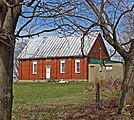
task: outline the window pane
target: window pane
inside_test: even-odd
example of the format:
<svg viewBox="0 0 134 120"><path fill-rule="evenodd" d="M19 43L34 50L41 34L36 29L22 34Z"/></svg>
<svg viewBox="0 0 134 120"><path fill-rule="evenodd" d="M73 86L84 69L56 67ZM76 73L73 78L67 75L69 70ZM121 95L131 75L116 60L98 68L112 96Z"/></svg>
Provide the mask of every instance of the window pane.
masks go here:
<svg viewBox="0 0 134 120"><path fill-rule="evenodd" d="M60 73L65 73L65 60L62 60L60 64Z"/></svg>
<svg viewBox="0 0 134 120"><path fill-rule="evenodd" d="M37 74L37 62L33 62L33 74Z"/></svg>
<svg viewBox="0 0 134 120"><path fill-rule="evenodd" d="M62 68L66 67L65 66L65 63L62 63Z"/></svg>
<svg viewBox="0 0 134 120"><path fill-rule="evenodd" d="M80 73L80 60L75 60L75 73Z"/></svg>
<svg viewBox="0 0 134 120"><path fill-rule="evenodd" d="M65 70L65 63L62 63L62 71L64 74Z"/></svg>
<svg viewBox="0 0 134 120"><path fill-rule="evenodd" d="M80 67L80 63L78 61L77 63L77 67Z"/></svg>
<svg viewBox="0 0 134 120"><path fill-rule="evenodd" d="M80 72L80 68L77 68L77 72Z"/></svg>

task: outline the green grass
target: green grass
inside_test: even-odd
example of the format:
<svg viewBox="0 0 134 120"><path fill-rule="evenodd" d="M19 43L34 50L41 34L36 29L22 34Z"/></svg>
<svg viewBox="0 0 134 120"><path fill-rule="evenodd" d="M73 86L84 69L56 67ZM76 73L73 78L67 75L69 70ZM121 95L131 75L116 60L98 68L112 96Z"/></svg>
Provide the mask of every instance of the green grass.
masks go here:
<svg viewBox="0 0 134 120"><path fill-rule="evenodd" d="M86 92L83 92L89 87L89 83L85 82L74 82L63 84L56 83L52 83L48 82L50 83L15 83L14 86L14 106L16 106L21 103L25 104L29 102L31 102L31 104L35 103L39 100L43 100L46 103L51 103L55 104L55 101L65 101L67 100L73 102L82 102L84 100L88 99L89 96L88 95Z"/></svg>
<svg viewBox="0 0 134 120"><path fill-rule="evenodd" d="M67 114L72 114L72 112L77 110L77 107L82 105L87 101L90 99L94 99L95 94L87 92L85 91L90 87L88 86L92 85L87 82L71 82L63 84L52 82L45 83L41 82L43 83L15 83L13 86L14 90L13 92L14 96L13 107L13 118L11 118L16 120L27 119L35 119L35 116L39 113L40 113L45 116L45 119L49 119L54 117L56 116L60 116L60 115L64 116ZM38 119L43 119L42 117Z"/></svg>
<svg viewBox="0 0 134 120"><path fill-rule="evenodd" d="M88 103L92 103L95 102L95 90L91 90L89 89L92 84L87 82L71 82L63 84L52 82L45 83L43 82L35 83L15 83L13 86L14 90L13 92L14 96L13 107L13 120L20 120L27 119L25 120L35 119L38 115L38 119L49 119L51 118L52 119L56 117L69 115L79 111L80 110L84 110L80 107L82 107ZM109 97L109 95L114 94L111 92L105 92L103 91L100 96Z"/></svg>

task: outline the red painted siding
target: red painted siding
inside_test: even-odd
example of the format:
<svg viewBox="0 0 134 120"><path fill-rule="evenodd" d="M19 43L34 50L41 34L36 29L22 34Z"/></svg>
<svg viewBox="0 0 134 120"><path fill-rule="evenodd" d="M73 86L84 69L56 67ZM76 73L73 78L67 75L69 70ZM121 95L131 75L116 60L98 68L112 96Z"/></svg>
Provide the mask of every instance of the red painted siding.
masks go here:
<svg viewBox="0 0 134 120"><path fill-rule="evenodd" d="M92 48L89 53L89 56L92 57L96 58L100 58L100 57L104 59L108 58L108 54L103 42L101 36L99 35ZM100 50L101 47L101 52Z"/></svg>

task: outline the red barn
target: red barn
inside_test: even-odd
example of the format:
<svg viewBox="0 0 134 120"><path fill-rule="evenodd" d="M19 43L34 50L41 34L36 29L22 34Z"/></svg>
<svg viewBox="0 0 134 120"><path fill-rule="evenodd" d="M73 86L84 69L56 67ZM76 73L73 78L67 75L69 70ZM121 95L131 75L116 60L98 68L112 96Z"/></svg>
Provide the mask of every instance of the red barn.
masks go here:
<svg viewBox="0 0 134 120"><path fill-rule="evenodd" d="M91 58L99 58L103 59L108 58L108 53L102 38L100 34L97 32L93 32L84 37L84 48L83 50L84 56L83 56L81 48L81 36L77 36L59 37L52 36L50 37L39 37L35 39L29 41L28 45L26 46L20 54L18 58L19 58L19 80L27 81L31 81L40 80L40 81L49 79L59 80L63 79L64 80L88 80L89 76L88 75L89 68L88 66L90 57Z"/></svg>

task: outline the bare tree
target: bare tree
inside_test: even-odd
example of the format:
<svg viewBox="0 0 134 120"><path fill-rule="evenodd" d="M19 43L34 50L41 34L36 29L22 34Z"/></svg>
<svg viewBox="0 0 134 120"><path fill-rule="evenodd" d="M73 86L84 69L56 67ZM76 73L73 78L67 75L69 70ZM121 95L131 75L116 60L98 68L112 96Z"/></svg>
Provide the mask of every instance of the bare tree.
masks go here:
<svg viewBox="0 0 134 120"><path fill-rule="evenodd" d="M71 8L65 9L66 5L70 4L68 1L59 3L52 1L54 2L46 2L43 0L32 0L28 1L18 0L0 0L0 120L9 120L11 119L12 105L13 95L12 91L13 75L13 62L14 50L16 38L31 37L46 32L50 32L56 30L57 30L63 26L66 26L65 24L63 25L63 24L59 26L55 21L58 21L57 17L60 17L60 14L66 14L74 9L74 7L69 7ZM59 10L63 11L59 14L57 11L59 11Z"/></svg>
<svg viewBox="0 0 134 120"><path fill-rule="evenodd" d="M11 115L12 101L13 97L12 93L12 89L13 73L13 61L14 47L15 41L14 34L15 28L17 21L20 10L20 7L18 7L14 9L11 8L6 5L5 1L0 0L0 119L2 120L6 120L11 119Z"/></svg>
<svg viewBox="0 0 134 120"><path fill-rule="evenodd" d="M101 32L106 40L123 58L125 62L125 70L124 79L122 85L121 93L118 111L118 114L122 114L121 113L125 103L125 105L131 105L129 106L134 107L134 101L133 103L134 95L134 44L134 38L133 33L134 29L134 25L133 21L134 17L133 15L134 11L134 5L132 0L82 0L73 1L76 3L72 5L76 8L71 11L66 12L65 14L61 14L61 11L56 11L61 15L61 19L58 18L58 23L56 20L56 24L60 24L59 25L67 23L69 24L68 27L64 27L62 31L68 35L76 33L77 34L83 34L82 41L82 49L84 46L84 36L88 34L91 31L96 30ZM70 7L72 2L72 0L68 0L69 3L70 1Z"/></svg>
<svg viewBox="0 0 134 120"><path fill-rule="evenodd" d="M65 0L61 1L57 0L53 0L48 1L42 0L32 0L28 1L18 0L0 0L0 120L11 120L12 103L13 97L12 93L13 73L13 59L15 42L16 38L31 37L46 32L50 32L55 30L59 33L68 33L68 35L73 34L83 34L82 43L84 42L84 36L96 27L97 29L102 31L104 37L121 55L124 59L126 68L125 75L122 87L122 95L120 101L119 114L123 106L125 100L127 104L134 105L133 100L133 86L132 88L134 77L134 41L131 37L128 41L124 43L125 40L122 41L118 36L118 31L120 27L121 20L125 19L125 15L132 12L134 6L125 4L125 2L120 0L116 1L112 0L112 2L108 0L104 1L104 0L97 1L87 0ZM127 45L125 44L129 44L129 48L127 50L121 45ZM125 96L127 92L127 98ZM82 44L82 48L84 47Z"/></svg>
<svg viewBox="0 0 134 120"><path fill-rule="evenodd" d="M103 36L106 40L123 58L125 62L125 70L124 79L122 84L122 88L119 105L118 112L120 115L125 104L134 107L134 101L133 103L134 95L134 42L134 38L133 33L134 29L133 22L134 17L133 14L134 10L134 6L132 0L111 0L113 1L105 0L69 0L60 2L57 0L54 1L56 2L45 2L47 3L42 2L39 8L48 11L47 15L43 13L42 19L43 17L45 20L43 18L43 27L45 22L45 28L47 24L50 28L54 26L58 26L58 28L60 28L58 32L62 34L68 35L73 34L83 34L83 36L81 40L82 45L81 46L83 50L84 46L84 37L90 32L94 30L96 30L102 32ZM33 18L31 16L37 17L38 19L41 13L37 13L39 14L32 14L32 15L28 17L26 14L26 16L22 15L23 18L29 18L28 22L21 27L16 35L19 37L24 37L28 35L22 35L22 36L18 34ZM29 35L36 35L35 33L33 34L30 32L35 31L34 27L32 27L29 32ZM47 20L46 22L46 18L49 18L49 23Z"/></svg>
<svg viewBox="0 0 134 120"><path fill-rule="evenodd" d="M89 6L90 6L97 17L98 21L99 21L98 25L102 31L103 32L103 36L108 42L111 45L117 50L124 59L125 63L125 74L122 86L122 91L120 99L119 110L118 108L118 112L120 115L125 101L125 104L134 107L133 99L134 99L134 61L134 40L132 37L134 36L129 36L128 40L126 43L122 43L126 41L126 40L121 41L123 40L118 39L118 29L120 29L120 22L127 13L129 14L134 9L134 5L130 5L126 7L126 5L125 1L121 1L121 0L117 2L113 1L107 1L101 0L99 6L95 5L91 0L86 0ZM108 13L107 8L110 4L110 7L113 6L113 12L111 13ZM130 47L127 50L122 46L126 44L129 44ZM111 18L112 14L116 18ZM131 31L133 29L132 27ZM130 2L129 4L131 4Z"/></svg>

